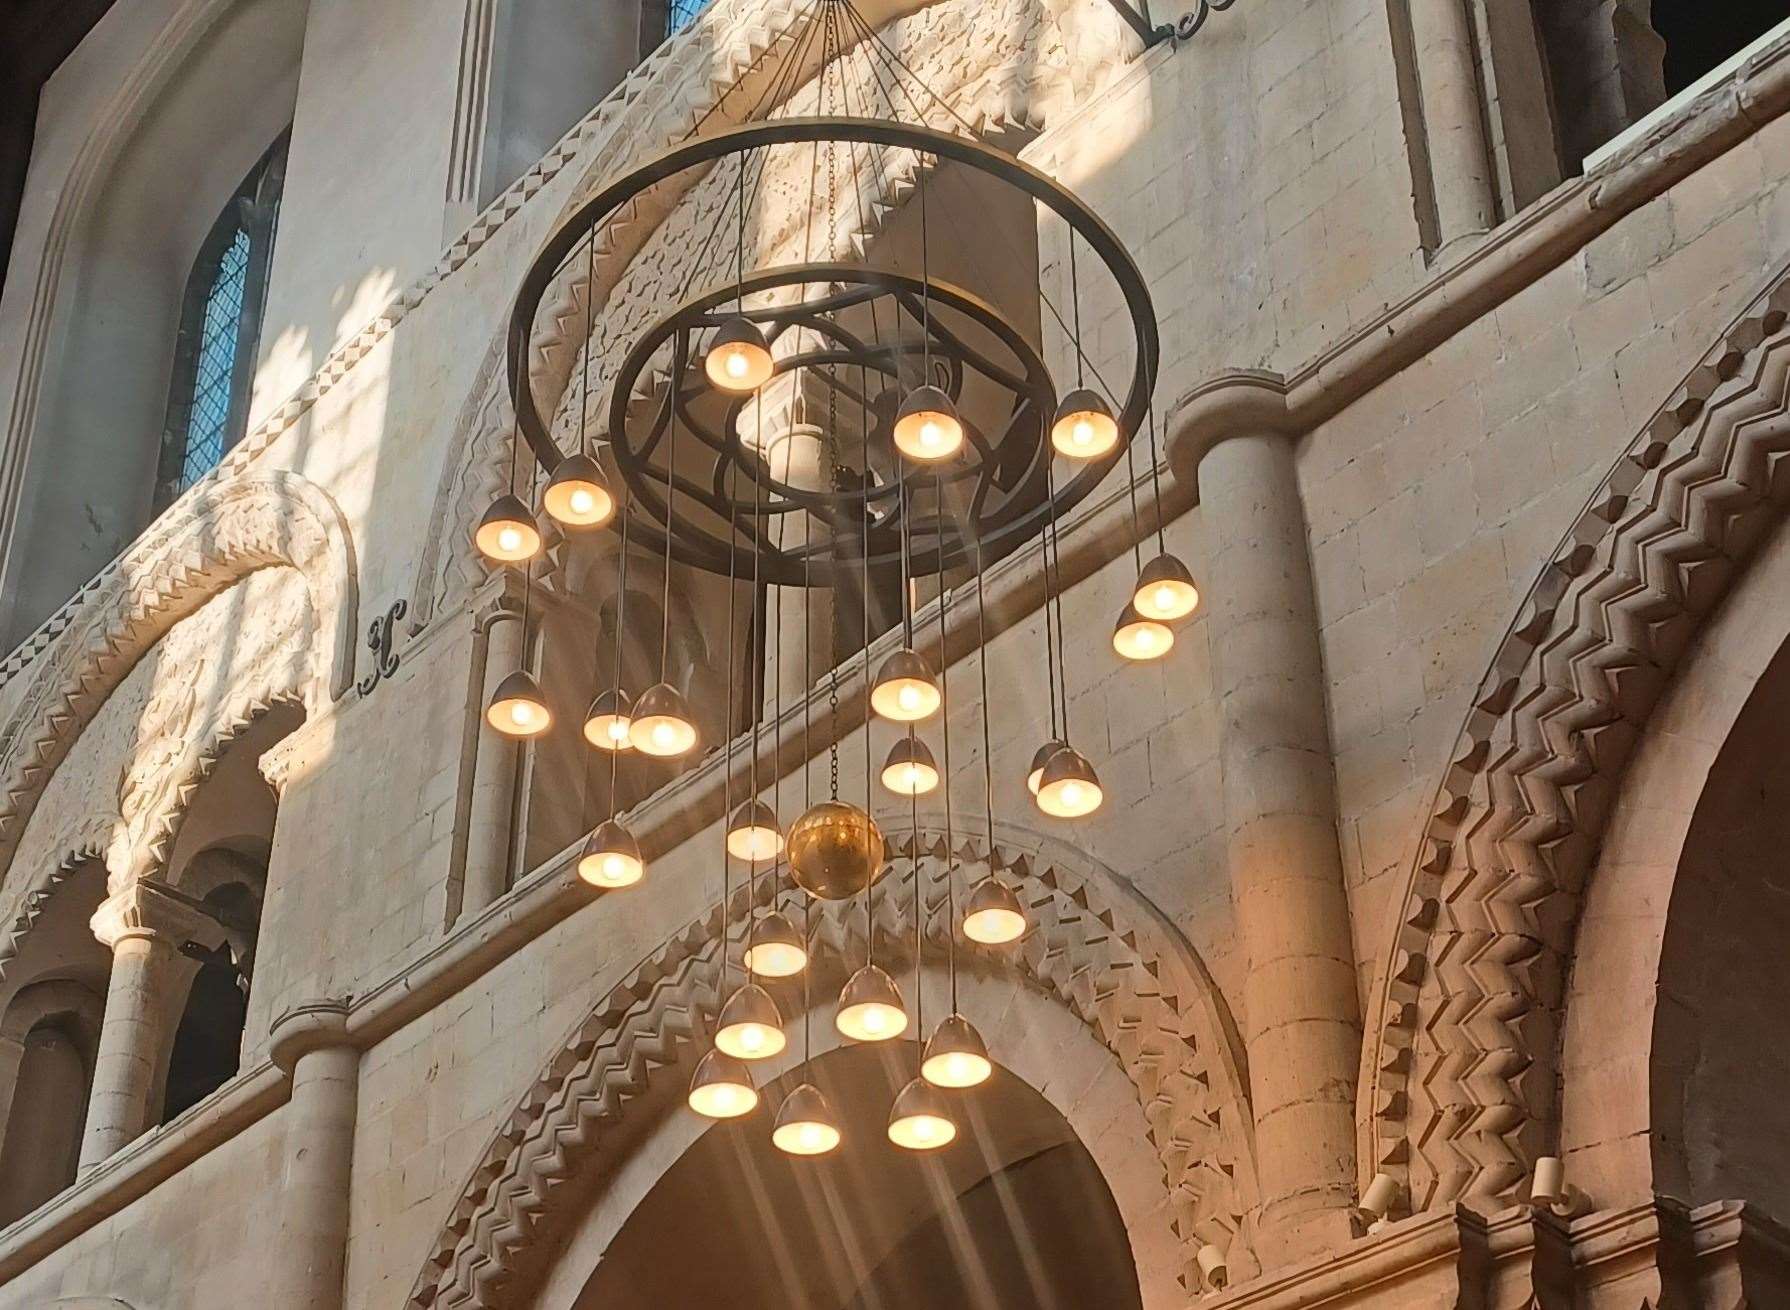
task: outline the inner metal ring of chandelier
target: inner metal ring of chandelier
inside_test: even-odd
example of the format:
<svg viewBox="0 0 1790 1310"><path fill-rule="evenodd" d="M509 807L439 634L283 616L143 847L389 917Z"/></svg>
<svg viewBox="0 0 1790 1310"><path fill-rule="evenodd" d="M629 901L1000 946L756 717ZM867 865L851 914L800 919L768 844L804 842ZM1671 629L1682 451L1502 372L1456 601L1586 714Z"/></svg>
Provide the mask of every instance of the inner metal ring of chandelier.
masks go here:
<svg viewBox="0 0 1790 1310"><path fill-rule="evenodd" d="M841 378L879 376L872 395L850 395L840 409L869 409L883 391L897 397L924 359L936 384L955 401L968 376L1006 390L1012 400L997 431L966 430L965 454L943 468L947 484L963 488L956 512L906 523L911 568L927 572L969 564L978 539L985 561L999 558L1074 508L1105 478L1145 420L1160 355L1155 315L1145 279L1117 237L1086 205L1036 168L971 138L890 120L829 116L761 121L675 145L600 191L570 216L545 244L523 281L509 325L508 373L517 424L543 470L551 473L565 457L537 407L527 365L534 322L550 283L593 229L651 187L695 167L773 147L808 144L896 148L956 163L1015 188L1060 217L1098 258L1122 296L1133 331L1132 367L1118 412L1119 445L1051 482L1048 430L1059 392L1039 355L1007 317L971 290L866 264L779 265L726 279L678 308L634 343L610 388L609 431L616 468L628 485L627 510L642 546L664 546L682 562L721 574L731 571L734 544L757 556L765 583L826 586L861 566L866 543L874 566L900 559L901 465L893 450L877 450L887 431L864 443L858 469L844 469L830 489L800 488L778 479L741 435L753 401L738 399L706 419L691 402L713 391L702 382L700 342L734 300L795 289L803 293L787 303L747 305L744 314L773 338L794 331L797 350L776 361L777 375L807 370L831 387ZM913 324L911 335L873 342L835 320L879 303L892 306ZM666 439L675 423L713 458L700 481L679 466L671 480L676 506L667 506ZM797 510L808 510L800 541L780 546L775 522ZM669 375L655 384L651 371L668 361Z"/></svg>

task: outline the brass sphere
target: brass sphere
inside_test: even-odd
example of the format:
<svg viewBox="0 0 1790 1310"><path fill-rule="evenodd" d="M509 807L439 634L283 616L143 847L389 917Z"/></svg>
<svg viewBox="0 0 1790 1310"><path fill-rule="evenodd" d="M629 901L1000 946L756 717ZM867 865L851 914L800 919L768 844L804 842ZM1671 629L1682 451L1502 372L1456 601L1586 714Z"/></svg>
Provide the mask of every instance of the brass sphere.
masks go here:
<svg viewBox="0 0 1790 1310"><path fill-rule="evenodd" d="M826 900L844 900L864 890L879 878L886 868L884 838L870 814L847 802L833 800L816 803L799 817L787 834L787 858L793 878L809 895Z"/></svg>

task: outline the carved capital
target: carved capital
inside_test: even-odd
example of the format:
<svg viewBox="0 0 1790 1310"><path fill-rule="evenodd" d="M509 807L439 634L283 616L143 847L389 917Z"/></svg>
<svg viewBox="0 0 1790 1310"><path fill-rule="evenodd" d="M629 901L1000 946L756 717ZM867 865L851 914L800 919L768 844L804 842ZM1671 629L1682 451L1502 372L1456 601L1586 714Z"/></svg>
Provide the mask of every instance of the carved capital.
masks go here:
<svg viewBox="0 0 1790 1310"><path fill-rule="evenodd" d="M277 1066L290 1076L301 1057L314 1051L354 1045L347 1028L348 998L325 998L300 1004L285 1011L274 1022L270 1031L270 1057Z"/></svg>
<svg viewBox="0 0 1790 1310"><path fill-rule="evenodd" d="M111 950L124 940L143 939L162 941L175 949L188 940L208 940L218 935L216 923L149 881L139 880L104 900L89 922L96 937Z"/></svg>

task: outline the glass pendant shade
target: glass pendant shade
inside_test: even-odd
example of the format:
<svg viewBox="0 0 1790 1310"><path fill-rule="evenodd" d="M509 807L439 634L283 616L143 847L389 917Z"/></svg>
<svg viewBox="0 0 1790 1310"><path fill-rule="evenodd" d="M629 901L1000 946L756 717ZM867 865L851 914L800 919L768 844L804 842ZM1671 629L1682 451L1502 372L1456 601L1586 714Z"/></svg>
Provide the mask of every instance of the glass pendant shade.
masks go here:
<svg viewBox="0 0 1790 1310"><path fill-rule="evenodd" d="M781 1052L786 1044L781 1015L769 993L756 983L747 983L736 990L723 1007L718 1022L715 1038L716 1049L741 1061L769 1058Z"/></svg>
<svg viewBox="0 0 1790 1310"><path fill-rule="evenodd" d="M629 831L617 820L611 819L600 825L587 840L576 867L580 877L593 886L612 889L630 886L640 881L644 874L644 863L637 843Z"/></svg>
<svg viewBox="0 0 1790 1310"><path fill-rule="evenodd" d="M925 658L913 650L904 648L891 654L878 671L871 693L872 708L881 718L900 723L916 722L927 718L938 711L942 698L935 676Z"/></svg>
<svg viewBox="0 0 1790 1310"><path fill-rule="evenodd" d="M698 734L688 706L682 694L668 683L659 683L644 692L634 706L629 732L631 743L644 754L659 757L673 757L683 755L695 747Z"/></svg>
<svg viewBox="0 0 1790 1310"><path fill-rule="evenodd" d="M835 1026L842 1035L854 1040L868 1042L887 1040L900 1036L908 1027L908 1017L898 988L893 979L877 965L865 965L850 978L841 992L835 1018Z"/></svg>
<svg viewBox="0 0 1790 1310"><path fill-rule="evenodd" d="M962 931L969 940L985 945L1003 945L1019 939L1026 930L1026 918L1017 896L1012 890L990 876L974 887L965 907Z"/></svg>
<svg viewBox="0 0 1790 1310"><path fill-rule="evenodd" d="M1065 746L1056 752L1045 765L1036 799L1037 807L1045 814L1059 818L1080 818L1093 813L1102 803L1104 794L1093 766L1085 757L1071 747Z"/></svg>
<svg viewBox="0 0 1790 1310"><path fill-rule="evenodd" d="M1128 603L1121 612L1115 626L1112 641L1113 649L1124 659L1140 662L1154 661L1166 655L1174 645L1175 632L1164 622L1140 615L1132 604Z"/></svg>
<svg viewBox="0 0 1790 1310"><path fill-rule="evenodd" d="M739 394L754 391L768 381L774 369L774 361L763 331L744 317L733 317L725 321L716 332L704 361L704 370L711 384L723 391Z"/></svg>
<svg viewBox="0 0 1790 1310"><path fill-rule="evenodd" d="M526 670L517 670L503 679L495 690L486 711L486 718L491 727L504 735L519 738L535 737L548 730L553 717L538 683Z"/></svg>
<svg viewBox="0 0 1790 1310"><path fill-rule="evenodd" d="M964 435L962 423L949 396L937 386L925 385L909 393L899 410L893 428L894 445L908 458L925 463L939 462L956 455L963 445Z"/></svg>
<svg viewBox="0 0 1790 1310"><path fill-rule="evenodd" d="M1051 757L1066 744L1057 739L1051 739L1038 748L1030 763L1026 780L1028 790L1035 798L1038 793L1044 768Z"/></svg>
<svg viewBox="0 0 1790 1310"><path fill-rule="evenodd" d="M1140 572L1134 591L1133 604L1139 614L1147 618L1162 621L1175 621L1191 615L1198 607L1200 595L1190 571L1185 564L1172 554L1162 554L1147 563Z"/></svg>
<svg viewBox="0 0 1790 1310"><path fill-rule="evenodd" d="M930 750L917 737L909 736L898 740L891 749L880 775L883 786L894 794L911 797L929 794L939 786L940 774Z"/></svg>
<svg viewBox="0 0 1790 1310"><path fill-rule="evenodd" d="M561 461L551 476L543 492L543 507L546 513L561 525L573 528L595 528L607 523L615 514L616 504L600 466L584 453L575 453Z"/></svg>
<svg viewBox="0 0 1790 1310"><path fill-rule="evenodd" d="M792 1091L785 1099L779 1110L772 1136L773 1144L788 1154L800 1156L815 1156L828 1153L839 1145L842 1134L827 1098L815 1085L805 1083Z"/></svg>
<svg viewBox="0 0 1790 1310"><path fill-rule="evenodd" d="M926 1046L921 1067L922 1077L934 1086L957 1089L978 1086L992 1075L992 1064L980 1033L970 1021L957 1013L941 1022Z"/></svg>
<svg viewBox="0 0 1790 1310"><path fill-rule="evenodd" d="M705 1054L694 1073L687 1099L692 1109L706 1117L717 1119L735 1118L751 1112L758 1105L758 1094L746 1064L717 1049Z"/></svg>
<svg viewBox="0 0 1790 1310"><path fill-rule="evenodd" d="M919 1151L937 1149L950 1143L957 1136L957 1127L939 1090L923 1078L916 1078L907 1084L898 1095L892 1107L887 1131L890 1140L901 1148Z"/></svg>
<svg viewBox="0 0 1790 1310"><path fill-rule="evenodd" d="M1087 460L1101 457L1111 452L1118 445L1119 429L1110 407L1098 393L1086 388L1077 388L1064 397L1057 410L1051 429L1051 442L1057 452L1069 458Z"/></svg>
<svg viewBox="0 0 1790 1310"><path fill-rule="evenodd" d="M519 563L533 558L541 549L542 537L534 517L522 500L513 494L505 494L494 501L481 518L474 532L474 545L487 559L500 563Z"/></svg>
<svg viewBox="0 0 1790 1310"><path fill-rule="evenodd" d="M775 858L784 849L784 838L774 813L768 805L758 799L744 803L736 809L729 822L725 847L735 858L756 862L764 862Z"/></svg>
<svg viewBox="0 0 1790 1310"><path fill-rule="evenodd" d="M591 745L605 750L624 752L633 749L630 733L631 721L631 705L626 693L615 688L601 693L594 699L587 713L582 732Z"/></svg>
<svg viewBox="0 0 1790 1310"><path fill-rule="evenodd" d="M753 927L744 956L745 965L752 973L769 978L785 978L799 974L807 965L808 955L804 938L782 912L773 911L759 918Z"/></svg>

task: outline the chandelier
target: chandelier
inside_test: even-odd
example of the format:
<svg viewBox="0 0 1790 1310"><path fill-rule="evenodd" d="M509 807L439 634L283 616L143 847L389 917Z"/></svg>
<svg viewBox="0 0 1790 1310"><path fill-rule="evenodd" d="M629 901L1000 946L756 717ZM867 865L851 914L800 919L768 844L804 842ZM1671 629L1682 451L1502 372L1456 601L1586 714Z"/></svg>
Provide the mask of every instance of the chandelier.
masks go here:
<svg viewBox="0 0 1790 1310"><path fill-rule="evenodd" d="M1060 552L1064 518L1126 460L1137 580L1110 640L1125 661L1161 659L1200 599L1189 568L1166 550L1157 486L1154 559L1143 560L1132 443L1147 430L1150 478L1158 477L1152 397L1160 346L1148 286L1121 242L1084 203L1037 169L978 140L846 0L815 0L763 102L789 107L803 69L817 64L812 114L776 116L679 142L599 190L553 233L527 272L510 321L507 364L517 426L535 465L523 485L512 453L509 486L477 524L474 546L491 563L524 571L523 664L500 682L486 711L490 730L523 739L550 732L570 709L528 670L529 595L554 537L617 532L614 676L582 715L583 740L609 758L610 814L584 842L577 870L593 886L617 890L643 881L646 862L617 810L615 763L627 751L677 763L698 752L698 718L670 672L673 565L727 580L726 822L719 860L724 908L739 864L755 909L735 957L725 941L714 1045L697 1064L687 1098L696 1113L722 1120L752 1113L760 1099L752 1068L789 1046L779 995L799 985L807 1061L811 902L870 900L898 858L916 862L912 996L877 961L875 931L839 995L833 1023L854 1044L918 1038L914 1075L893 1101L886 1134L898 1147L929 1152L958 1135L956 1098L994 1073L983 1035L956 1008L957 940L995 950L1024 938L1026 909L993 868L958 900L952 830L952 692L944 626L948 594L973 581L979 652L982 811L994 831L985 577L992 564L1035 542L1044 580L1044 653L1051 726L1023 781L1040 813L1084 819L1107 800L1094 762L1074 745L1069 722ZM710 204L702 238L656 251L681 298L605 366L602 421L590 423L597 239L605 224L669 184ZM933 272L940 225L960 244L983 223L930 193L946 173L1023 203L1040 236L1050 227L1067 242L1068 304L1046 291L1033 254L1003 251L1003 267L1032 270L1025 288L1060 335L1071 376L1058 377L1043 357L1044 318L1030 331L994 286L963 286ZM920 796L943 795L951 1011L925 1031L918 840L901 856L872 817L874 787L907 804L917 832ZM584 255L589 279L572 449L562 448L537 406L528 362L543 297ZM801 646L804 807L785 827L780 765L759 763L782 758L783 715L764 742L761 712L736 730L736 595L748 587L751 624L779 708L789 639ZM833 628L860 638L865 752L862 793L842 796L838 768L841 661L812 678L813 615L828 594ZM631 554L663 561L658 680L642 689L623 686L622 638ZM822 1156L841 1144L841 1128L822 1090L807 1080L781 1100L771 1141L791 1156ZM1130 336L1126 376L1105 377L1084 346L1082 260L1117 295ZM882 259L841 231L869 229L874 208L906 185L918 251ZM816 716L826 716L827 795L809 795L806 746ZM873 598L879 579L894 580L897 645L880 656ZM749 267L748 229L776 231L802 258ZM776 159L805 161L806 201L777 195ZM871 767L871 723L881 720L897 733L881 768ZM799 925L758 887L798 887ZM785 630L784 596L802 597L799 635ZM746 793L734 805L735 750L746 750ZM935 595L936 633L919 619L921 588ZM778 200L800 218L794 230L768 216Z"/></svg>

